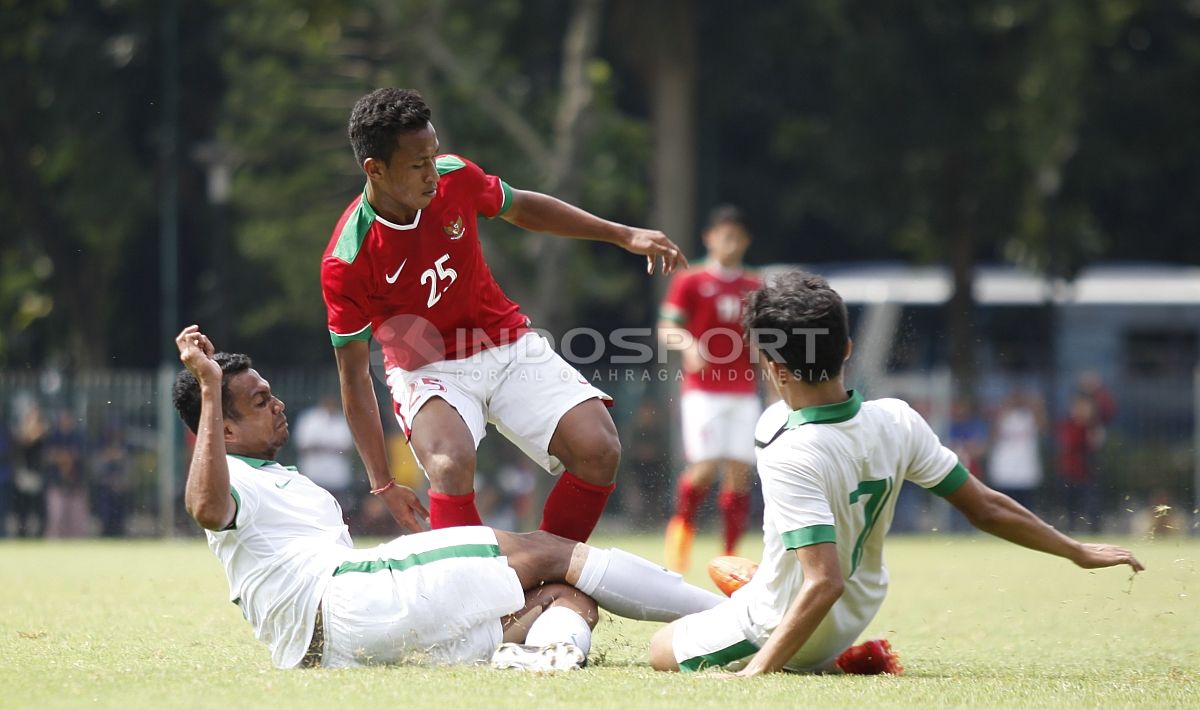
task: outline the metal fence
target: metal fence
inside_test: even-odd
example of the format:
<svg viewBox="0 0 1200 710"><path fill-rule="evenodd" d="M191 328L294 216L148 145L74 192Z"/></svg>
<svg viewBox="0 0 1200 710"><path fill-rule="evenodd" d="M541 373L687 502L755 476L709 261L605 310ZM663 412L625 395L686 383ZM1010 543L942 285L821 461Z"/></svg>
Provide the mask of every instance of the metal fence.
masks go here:
<svg viewBox="0 0 1200 710"><path fill-rule="evenodd" d="M0 448L1 495L0 530L13 535L17 521L11 497L14 470L20 468L21 447L14 433L32 407L41 410L51 437L55 420L63 416L76 420L83 479L77 487L88 496L86 532L137 536L196 534L198 529L183 512L182 497L188 441L172 409L161 405L169 379L153 371L113 371L70 373L48 370L0 373L0 404L9 446ZM1154 523L1154 515L1169 520L1169 526L1195 532L1200 489L1200 424L1196 416L1200 394L1200 377L1125 381L1112 386L1118 409L1101 457L1099 472L1106 527L1135 533ZM606 385L618 401L613 411L625 447L619 485L606 518L612 524L654 530L671 514L673 480L681 461L672 449L674 405L645 385ZM486 522L526 529L534 525L548 482L512 453L499 436L488 436L479 453L479 499ZM868 397L899 396L926 415L937 432L946 433L951 409L951 380L947 373L891 374L860 384ZM264 368L292 417L337 390L337 376L330 368L300 370ZM1047 401L1051 421L1060 418L1070 385L1035 377L1018 378L995 375L985 377L979 397L986 402L1019 385L1054 394ZM923 497L912 511L911 530L942 528L954 522L947 507ZM1049 434L1041 440L1047 489L1054 476L1055 441ZM360 487L367 483L354 451L349 451ZM278 454L281 461L297 460L293 443ZM121 519L118 534L110 527L114 508ZM113 456L114 436L122 455ZM397 434L390 416L384 424ZM1044 511L1054 519L1051 504ZM381 402L388 401L380 385Z"/></svg>

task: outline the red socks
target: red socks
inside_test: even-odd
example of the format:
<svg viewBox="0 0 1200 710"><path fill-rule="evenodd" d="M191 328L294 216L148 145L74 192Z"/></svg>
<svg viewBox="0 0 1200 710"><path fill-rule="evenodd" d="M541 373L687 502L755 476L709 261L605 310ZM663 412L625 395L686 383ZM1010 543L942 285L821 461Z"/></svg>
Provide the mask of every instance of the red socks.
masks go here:
<svg viewBox="0 0 1200 710"><path fill-rule="evenodd" d="M680 518L689 526L694 527L697 512L707 495L710 487L699 487L691 483L686 476L681 476L677 485L677 500L676 515Z"/></svg>
<svg viewBox="0 0 1200 710"><path fill-rule="evenodd" d="M547 498L544 508L540 529L567 538L585 543L595 527L611 493L615 488L615 484L601 486L584 481L568 471L564 471Z"/></svg>
<svg viewBox="0 0 1200 710"><path fill-rule="evenodd" d="M431 529L436 529L459 526L478 526L483 524L475 505L475 491L461 495L452 495L435 492L431 490L428 493L430 503L429 508Z"/></svg>
<svg viewBox="0 0 1200 710"><path fill-rule="evenodd" d="M724 520L724 535L725 555L734 555L736 544L744 530L749 511L750 497L748 493L729 490L721 490L717 501Z"/></svg>
<svg viewBox="0 0 1200 710"><path fill-rule="evenodd" d="M750 505L750 496L748 492L740 492L722 489L718 496L718 506L721 511L724 525L724 543L726 555L733 555L737 543L744 531ZM680 477L677 487L677 499L676 516L686 522L688 526L694 527L697 512L709 492L709 487L700 487L693 484L685 477Z"/></svg>
<svg viewBox="0 0 1200 710"><path fill-rule="evenodd" d="M584 481L565 470L546 500L541 529L564 537L582 542L587 540L595 526L615 485L599 486ZM483 524L475 505L475 493L452 495L429 491L430 527L436 529L459 526L477 526Z"/></svg>

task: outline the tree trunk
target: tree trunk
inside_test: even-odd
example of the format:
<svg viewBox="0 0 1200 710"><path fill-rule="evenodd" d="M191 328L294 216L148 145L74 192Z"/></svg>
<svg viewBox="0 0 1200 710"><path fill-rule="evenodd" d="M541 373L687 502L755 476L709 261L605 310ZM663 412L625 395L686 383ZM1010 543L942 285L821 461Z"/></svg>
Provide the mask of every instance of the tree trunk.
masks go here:
<svg viewBox="0 0 1200 710"><path fill-rule="evenodd" d="M601 23L602 0L578 0L574 4L563 45L563 63L560 75L560 95L556 114L552 161L543 189L566 201L576 203L580 196L581 180L577 165L580 145L586 133L586 112L593 99L593 91L587 72L588 65L595 57ZM549 237L541 240L538 250L538 286L535 307L541 318L542 326L560 335L563 329L570 327L569 319L574 310L575 300L568 278L571 253L582 246L567 239Z"/></svg>
<svg viewBox="0 0 1200 710"><path fill-rule="evenodd" d="M88 367L100 365L108 358L106 320L98 310L104 308L105 294L111 283L111 274L103 272L100 259L95 261L94 268L85 269L86 255L76 247L78 243L50 200L53 192L41 188L41 181L29 164L15 128L9 121L0 119L0 164L15 190L13 205L54 266L49 280L55 308L60 312L53 319L59 328L65 328L66 365L70 367ZM20 110L13 108L9 116L21 115Z"/></svg>
<svg viewBox="0 0 1200 710"><path fill-rule="evenodd" d="M650 81L654 131L653 188L653 224L663 231L689 255L696 254L695 222L696 202L696 80L697 74L695 14L689 0L664 0L647 4L645 10L650 27L669 28L654 38ZM665 290L665 283L656 280L658 296Z"/></svg>
<svg viewBox="0 0 1200 710"><path fill-rule="evenodd" d="M943 201L944 217L941 221L952 280L952 292L946 307L946 318L949 343L949 362L956 395L973 398L977 388L977 364L975 360L974 285L974 260L977 236L969 196L964 185L964 172L961 161L954 157L949 157L943 171Z"/></svg>

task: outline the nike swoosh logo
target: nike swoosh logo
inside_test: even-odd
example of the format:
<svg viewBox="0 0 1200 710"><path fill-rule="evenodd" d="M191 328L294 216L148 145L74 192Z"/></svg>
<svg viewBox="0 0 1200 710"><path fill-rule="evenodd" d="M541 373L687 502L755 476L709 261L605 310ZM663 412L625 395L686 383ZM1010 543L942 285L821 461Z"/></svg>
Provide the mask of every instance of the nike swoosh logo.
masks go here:
<svg viewBox="0 0 1200 710"><path fill-rule="evenodd" d="M280 489L286 488L292 482L292 478L282 483L276 483L275 486Z"/></svg>
<svg viewBox="0 0 1200 710"><path fill-rule="evenodd" d="M398 278L400 273L404 267L408 259L405 259L394 273L390 275L385 275L385 279L388 284L394 284Z"/></svg>

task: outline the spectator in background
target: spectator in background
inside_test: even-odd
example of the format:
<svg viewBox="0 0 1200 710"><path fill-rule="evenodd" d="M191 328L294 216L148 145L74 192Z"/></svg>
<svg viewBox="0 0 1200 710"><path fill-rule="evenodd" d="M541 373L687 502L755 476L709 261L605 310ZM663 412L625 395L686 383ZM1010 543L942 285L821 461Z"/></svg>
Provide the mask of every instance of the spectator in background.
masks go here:
<svg viewBox="0 0 1200 710"><path fill-rule="evenodd" d="M479 493L476 503L487 526L517 531L533 529L536 525L533 497L536 485L536 477L532 462L514 446L498 446L496 450L493 471L486 479L487 483Z"/></svg>
<svg viewBox="0 0 1200 710"><path fill-rule="evenodd" d="M1115 416L1116 408L1116 403L1111 393L1105 385L1099 373L1092 369L1081 374L1078 380L1077 388L1079 392L1091 400L1098 420L1104 427L1110 426Z"/></svg>
<svg viewBox="0 0 1200 710"><path fill-rule="evenodd" d="M10 430L6 413L2 403L0 403L0 539L8 536L8 519L12 506L12 501L14 494L13 476L14 444L13 436Z"/></svg>
<svg viewBox="0 0 1200 710"><path fill-rule="evenodd" d="M315 483L331 493L342 508L343 518L347 519L356 507L357 497L351 490L353 475L352 462L348 454L353 448L353 438L336 396L327 395L321 398L319 404L301 413L298 418L294 439L299 452L298 463L300 469Z"/></svg>
<svg viewBox="0 0 1200 710"><path fill-rule="evenodd" d="M121 537L125 535L129 496L131 491L131 459L122 424L114 420L107 425L97 445L97 450L93 460L94 474L93 502L101 528L100 534L105 537Z"/></svg>
<svg viewBox="0 0 1200 710"><path fill-rule="evenodd" d="M1026 392L1014 391L1005 399L995 418L987 467L988 476L991 487L1009 496L1026 508L1037 510L1034 501L1038 489L1043 481L1043 475L1040 446L1040 439L1046 427L1044 405L1036 395Z"/></svg>
<svg viewBox="0 0 1200 710"><path fill-rule="evenodd" d="M956 453L960 462L973 475L985 480L986 462L989 434L987 423L977 412L974 404L965 397L954 400L951 413L951 421L946 438L945 445ZM955 532L973 532L976 528L956 509L951 510L950 529Z"/></svg>
<svg viewBox="0 0 1200 710"><path fill-rule="evenodd" d="M1106 436L1105 427L1097 407L1090 396L1082 391L1074 396L1067 416L1058 426L1058 446L1059 450L1057 491L1060 505L1067 513L1067 531L1083 530L1088 531L1097 529L1099 521L1099 493L1097 485L1097 458Z"/></svg>
<svg viewBox="0 0 1200 710"><path fill-rule="evenodd" d="M40 407L32 402L22 413L16 432L16 467L14 471L14 488L13 509L16 519L18 537L40 537L45 535L46 521L46 501L44 465L43 458L48 426Z"/></svg>
<svg viewBox="0 0 1200 710"><path fill-rule="evenodd" d="M83 468L83 439L74 414L68 410L62 410L56 419L55 424L46 441L45 457L46 463L46 536L58 538L70 538L87 536L90 531L90 518L86 477Z"/></svg>

